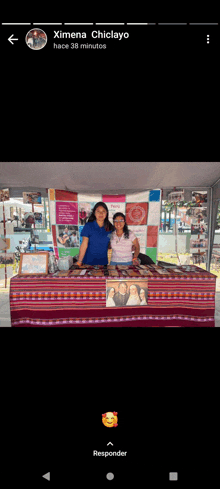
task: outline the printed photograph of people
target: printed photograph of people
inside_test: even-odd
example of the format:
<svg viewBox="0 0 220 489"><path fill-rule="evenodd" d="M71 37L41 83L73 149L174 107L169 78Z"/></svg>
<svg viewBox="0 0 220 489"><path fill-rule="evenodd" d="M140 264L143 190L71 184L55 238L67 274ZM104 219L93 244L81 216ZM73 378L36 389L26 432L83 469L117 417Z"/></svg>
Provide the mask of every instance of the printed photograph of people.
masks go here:
<svg viewBox="0 0 220 489"><path fill-rule="evenodd" d="M190 241L190 248L203 248L207 249L208 247L208 239L204 238L206 239L195 239L191 238Z"/></svg>
<svg viewBox="0 0 220 489"><path fill-rule="evenodd" d="M41 193L39 192L23 192L23 203L26 204L41 204Z"/></svg>
<svg viewBox="0 0 220 489"><path fill-rule="evenodd" d="M192 202L195 202L196 204L207 203L207 191L201 192L202 191L198 192L192 192Z"/></svg>
<svg viewBox="0 0 220 489"><path fill-rule="evenodd" d="M203 207L192 207L187 210L186 215L192 216L198 219L205 220L203 219L207 218L207 209Z"/></svg>
<svg viewBox="0 0 220 489"><path fill-rule="evenodd" d="M84 226L86 223L86 221L89 216L91 212L91 203L87 203L83 202L84 203L79 203L79 225Z"/></svg>
<svg viewBox="0 0 220 489"><path fill-rule="evenodd" d="M147 305L148 293L148 279L142 280L128 280L124 281L112 280L106 280L106 307L113 307L142 306Z"/></svg>
<svg viewBox="0 0 220 489"><path fill-rule="evenodd" d="M9 189L0 189L0 202L4 201L8 201L10 198L9 193Z"/></svg>
<svg viewBox="0 0 220 489"><path fill-rule="evenodd" d="M200 235L207 234L207 223L198 223L196 224L191 224L191 234L194 235Z"/></svg>
<svg viewBox="0 0 220 489"><path fill-rule="evenodd" d="M62 225L57 225L57 244L59 248L71 248L76 247L74 248L79 248L79 235L78 226Z"/></svg>

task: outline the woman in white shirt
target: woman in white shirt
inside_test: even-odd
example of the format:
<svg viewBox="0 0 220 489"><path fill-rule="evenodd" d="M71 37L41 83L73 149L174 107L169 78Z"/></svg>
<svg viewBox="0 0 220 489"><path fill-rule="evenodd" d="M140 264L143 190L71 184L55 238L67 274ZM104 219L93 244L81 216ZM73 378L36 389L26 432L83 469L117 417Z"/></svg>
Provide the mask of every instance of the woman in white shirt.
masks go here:
<svg viewBox="0 0 220 489"><path fill-rule="evenodd" d="M128 300L126 304L126 306L131 305L129 306L136 305L140 305L141 301L140 302L139 291L140 289L138 285L136 285L132 284L130 287L130 294Z"/></svg>
<svg viewBox="0 0 220 489"><path fill-rule="evenodd" d="M115 307L116 304L115 303L113 299L115 293L115 289L113 287L107 290L107 298L106 307Z"/></svg>
<svg viewBox="0 0 220 489"><path fill-rule="evenodd" d="M111 265L139 265L139 261L137 260L140 250L139 242L134 233L128 229L125 218L124 214L120 212L113 215L113 222L115 229L111 236L110 243L110 247L112 250ZM132 257L132 247L134 247L134 257Z"/></svg>

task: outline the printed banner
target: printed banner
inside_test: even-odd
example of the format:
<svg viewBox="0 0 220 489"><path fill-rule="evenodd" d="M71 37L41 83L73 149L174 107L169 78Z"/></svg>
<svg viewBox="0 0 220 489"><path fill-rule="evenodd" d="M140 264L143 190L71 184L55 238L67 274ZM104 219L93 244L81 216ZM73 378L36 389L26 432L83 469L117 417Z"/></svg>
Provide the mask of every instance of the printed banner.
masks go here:
<svg viewBox="0 0 220 489"><path fill-rule="evenodd" d="M78 224L78 203L68 202L56 202L56 224L68 224L73 225Z"/></svg>
<svg viewBox="0 0 220 489"><path fill-rule="evenodd" d="M55 193L55 197L57 201L67 201L69 202L73 201L77 201L77 193L71 192L72 191L57 190L56 188Z"/></svg>
<svg viewBox="0 0 220 489"><path fill-rule="evenodd" d="M103 195L102 197L102 201L105 203L109 203L124 202L124 204L126 200L126 196L125 195L121 195L115 194L117 195Z"/></svg>
<svg viewBox="0 0 220 489"><path fill-rule="evenodd" d="M142 225L147 224L148 207L148 203L129 203L127 204L126 205L126 220L127 224L136 225Z"/></svg>

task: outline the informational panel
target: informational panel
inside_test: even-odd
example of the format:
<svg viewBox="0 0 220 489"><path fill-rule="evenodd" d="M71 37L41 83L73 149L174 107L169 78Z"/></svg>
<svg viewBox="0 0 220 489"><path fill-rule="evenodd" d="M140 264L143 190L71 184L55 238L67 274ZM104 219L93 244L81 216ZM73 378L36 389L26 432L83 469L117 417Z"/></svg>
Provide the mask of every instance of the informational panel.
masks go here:
<svg viewBox="0 0 220 489"><path fill-rule="evenodd" d="M149 256L156 262L157 256L158 237L160 218L160 207L161 193L160 189L140 192L131 194L116 195L96 194L79 194L72 192L61 190L49 189L50 215L54 249L57 257L69 255L73 256L77 255L82 241L81 234L83 228L97 202L103 202L107 205L109 213L109 219L112 224L114 213L121 212L126 216L126 221L130 230L134 232L140 243L140 252Z"/></svg>

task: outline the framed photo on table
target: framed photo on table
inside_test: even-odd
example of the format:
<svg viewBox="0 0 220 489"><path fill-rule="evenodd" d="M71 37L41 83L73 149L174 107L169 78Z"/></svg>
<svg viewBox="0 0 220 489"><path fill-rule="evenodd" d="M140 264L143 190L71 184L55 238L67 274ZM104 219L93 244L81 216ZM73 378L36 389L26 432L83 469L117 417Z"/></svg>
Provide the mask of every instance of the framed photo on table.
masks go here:
<svg viewBox="0 0 220 489"><path fill-rule="evenodd" d="M19 275L38 275L36 274L43 275L47 275L48 273L48 268L49 256L48 252L42 252L38 253L21 253L20 258Z"/></svg>
<svg viewBox="0 0 220 489"><path fill-rule="evenodd" d="M106 280L106 307L112 307L147 306L148 302L148 278L140 279L132 279L128 278L130 279L116 280L112 279Z"/></svg>

